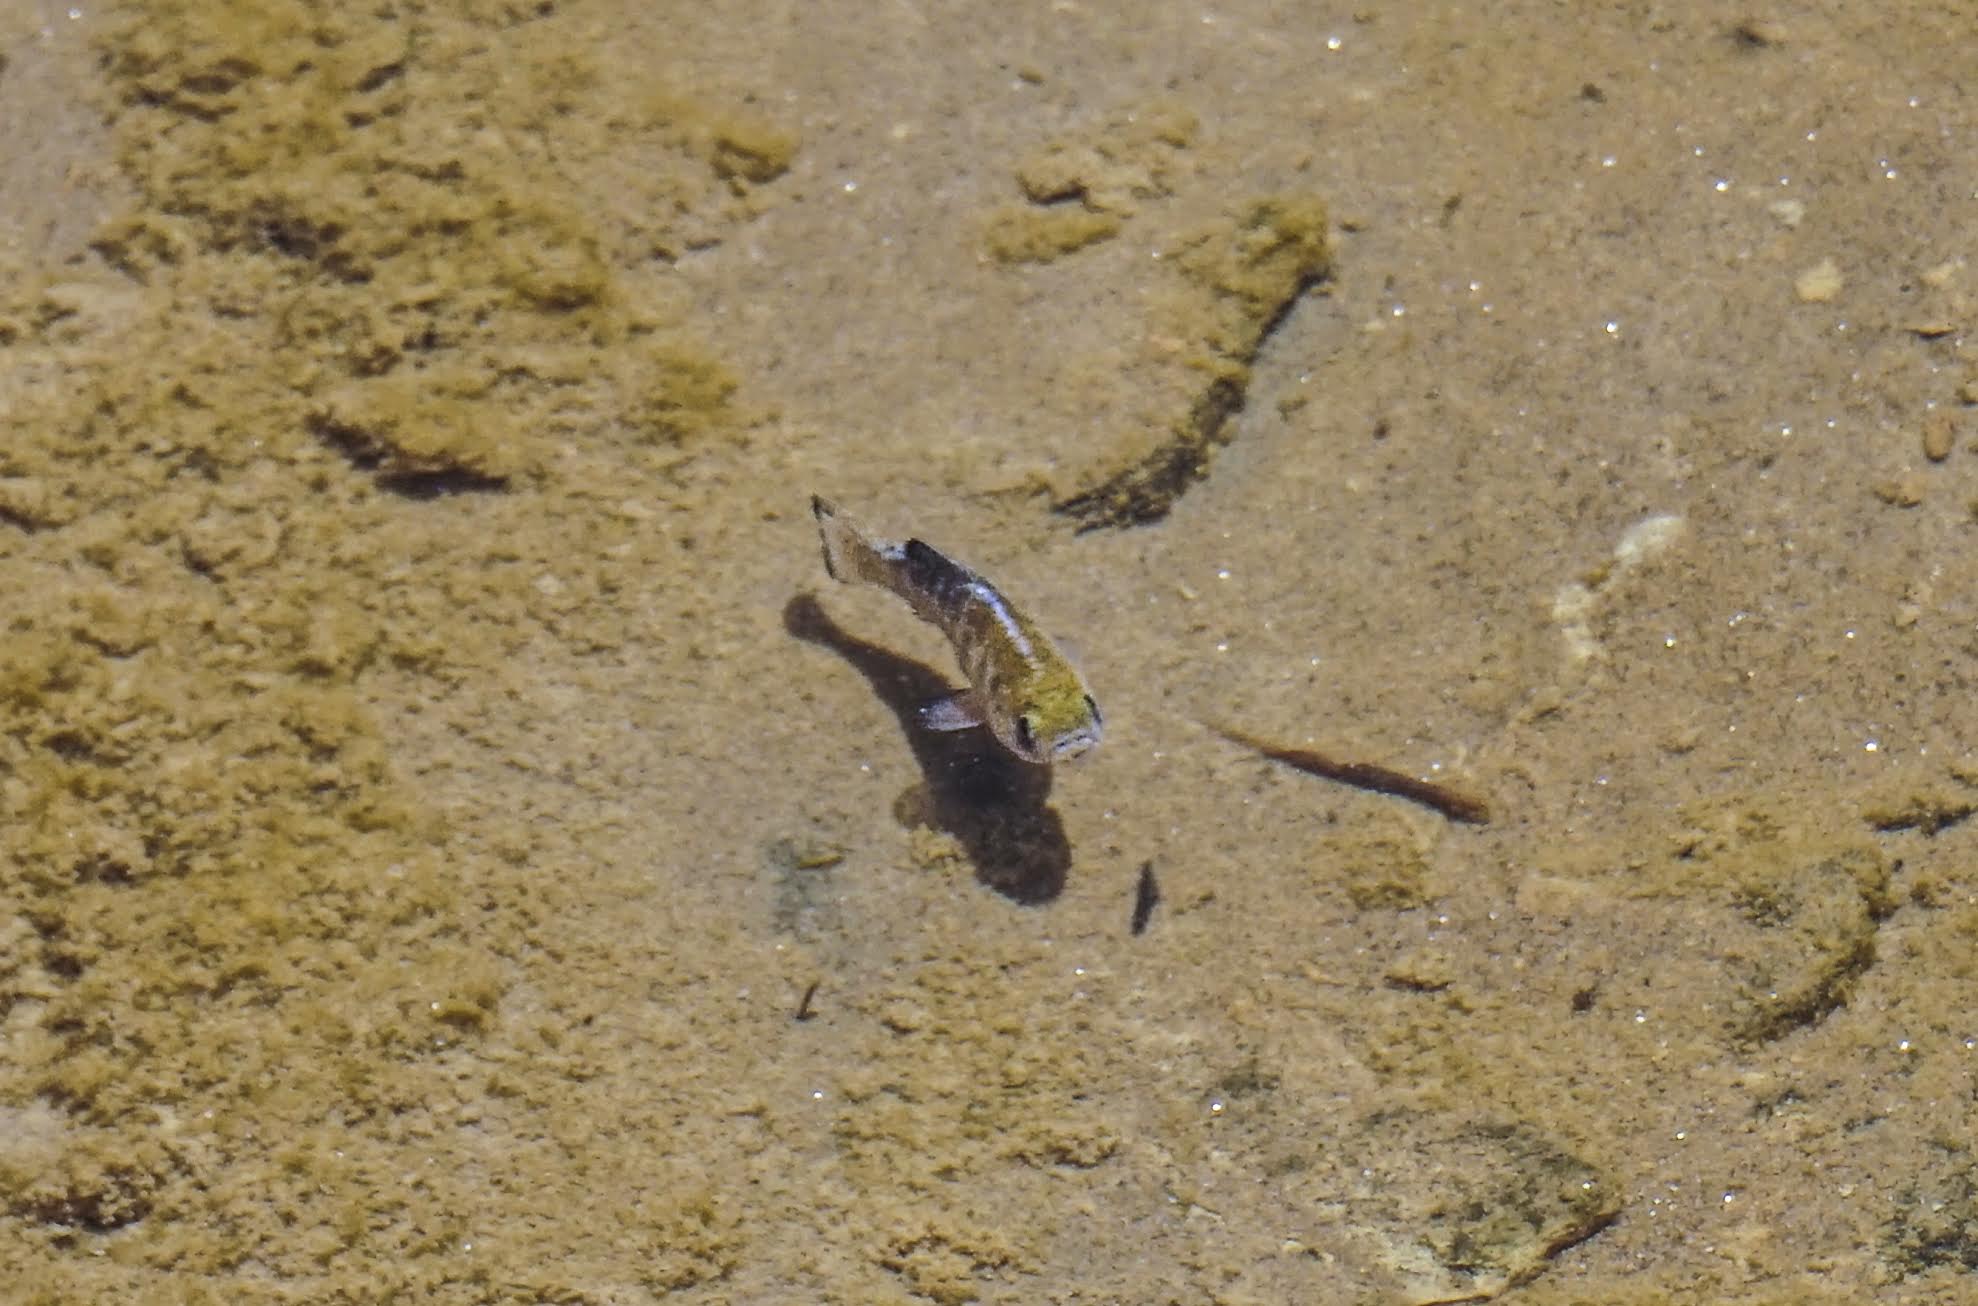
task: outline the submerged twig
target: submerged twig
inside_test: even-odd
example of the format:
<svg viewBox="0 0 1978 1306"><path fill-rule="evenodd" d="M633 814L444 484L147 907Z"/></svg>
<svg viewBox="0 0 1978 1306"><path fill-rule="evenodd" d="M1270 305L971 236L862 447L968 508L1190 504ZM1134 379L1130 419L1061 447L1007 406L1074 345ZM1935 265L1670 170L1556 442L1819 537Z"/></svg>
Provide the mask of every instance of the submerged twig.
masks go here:
<svg viewBox="0 0 1978 1306"><path fill-rule="evenodd" d="M1453 822L1486 825L1491 817L1488 805L1483 799L1376 764L1335 760L1315 750L1287 748L1227 726L1204 722L1207 727L1223 737L1276 761L1316 776L1375 793L1401 798L1428 807Z"/></svg>

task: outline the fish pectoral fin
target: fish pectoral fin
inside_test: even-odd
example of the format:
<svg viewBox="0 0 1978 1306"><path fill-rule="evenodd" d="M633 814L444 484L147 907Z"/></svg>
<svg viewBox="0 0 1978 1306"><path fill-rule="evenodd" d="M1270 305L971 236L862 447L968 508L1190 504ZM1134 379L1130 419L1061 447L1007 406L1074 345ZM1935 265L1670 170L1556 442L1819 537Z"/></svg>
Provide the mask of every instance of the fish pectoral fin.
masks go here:
<svg viewBox="0 0 1978 1306"><path fill-rule="evenodd" d="M982 724L985 718L976 708L972 695L965 691L931 701L918 708L918 719L921 726L931 731L948 732L971 728Z"/></svg>

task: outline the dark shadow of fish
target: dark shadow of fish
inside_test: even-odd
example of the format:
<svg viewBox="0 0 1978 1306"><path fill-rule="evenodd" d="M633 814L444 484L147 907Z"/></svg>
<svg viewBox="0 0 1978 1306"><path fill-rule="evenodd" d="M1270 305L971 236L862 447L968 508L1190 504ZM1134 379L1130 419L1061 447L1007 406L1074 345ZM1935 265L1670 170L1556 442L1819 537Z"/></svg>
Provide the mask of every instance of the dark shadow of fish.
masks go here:
<svg viewBox="0 0 1978 1306"><path fill-rule="evenodd" d="M955 836L962 846L979 882L1018 903L1035 904L1051 901L1063 891L1072 853L1060 817L1047 803L1052 777L1050 767L1027 764L1009 753L985 730L931 731L918 724L920 707L951 692L951 682L931 667L850 635L829 618L813 593L794 596L784 608L784 628L795 637L831 650L867 678L877 696L896 714L925 782L905 796L895 812L906 826L927 825Z"/></svg>

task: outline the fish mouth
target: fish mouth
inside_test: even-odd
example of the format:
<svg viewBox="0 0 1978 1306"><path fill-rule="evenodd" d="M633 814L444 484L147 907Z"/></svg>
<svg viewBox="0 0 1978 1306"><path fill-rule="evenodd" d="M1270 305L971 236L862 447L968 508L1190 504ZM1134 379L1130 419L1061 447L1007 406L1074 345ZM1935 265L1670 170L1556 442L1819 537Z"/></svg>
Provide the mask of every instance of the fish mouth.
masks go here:
<svg viewBox="0 0 1978 1306"><path fill-rule="evenodd" d="M1049 751L1049 760L1055 763L1071 761L1087 754L1100 743L1098 733L1089 731L1082 731L1054 741Z"/></svg>

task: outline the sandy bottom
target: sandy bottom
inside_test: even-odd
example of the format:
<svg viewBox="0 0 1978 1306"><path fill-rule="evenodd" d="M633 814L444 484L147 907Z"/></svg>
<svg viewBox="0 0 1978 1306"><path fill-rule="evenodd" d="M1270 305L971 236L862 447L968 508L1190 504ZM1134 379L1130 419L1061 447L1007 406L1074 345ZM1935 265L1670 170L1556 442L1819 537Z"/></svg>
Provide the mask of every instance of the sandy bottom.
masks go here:
<svg viewBox="0 0 1978 1306"><path fill-rule="evenodd" d="M1968 5L1338 7L1255 0L1192 6L523 3L345 6L182 0L80 10L0 3L0 933L0 1279L18 1301L764 1303L1892 1303L1968 1301L1978 1260L1978 549L1978 173ZM913 713L955 679L950 650L893 598L826 579L806 505L811 491L975 565L1074 647L1107 717L1104 747L1054 774L1017 765L980 734L927 735ZM1443 786L1484 824L1274 761L1230 735Z"/></svg>

